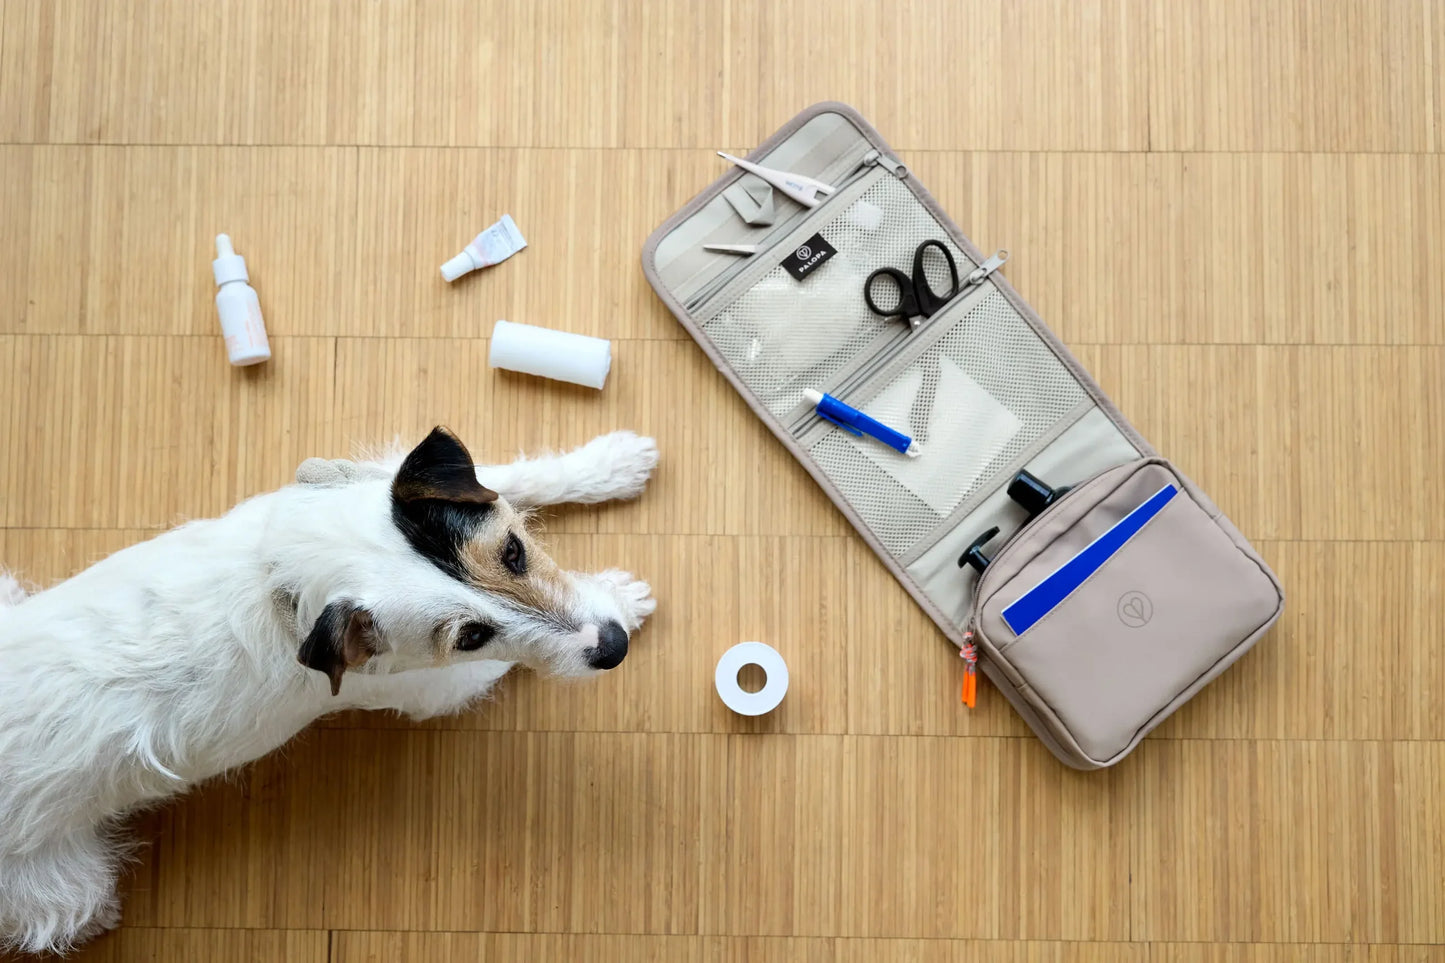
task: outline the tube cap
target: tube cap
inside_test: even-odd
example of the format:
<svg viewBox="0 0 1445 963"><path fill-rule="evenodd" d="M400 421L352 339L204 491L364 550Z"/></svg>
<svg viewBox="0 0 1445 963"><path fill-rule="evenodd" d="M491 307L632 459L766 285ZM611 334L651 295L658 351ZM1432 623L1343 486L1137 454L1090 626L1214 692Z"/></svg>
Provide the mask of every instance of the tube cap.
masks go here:
<svg viewBox="0 0 1445 963"><path fill-rule="evenodd" d="M468 252L463 251L445 263L440 269L443 277L446 281L451 282L478 267Z"/></svg>
<svg viewBox="0 0 1445 963"><path fill-rule="evenodd" d="M234 253L229 235L221 234L216 237L217 258L213 262L213 276L218 287L233 281L249 282L249 277L244 258Z"/></svg>

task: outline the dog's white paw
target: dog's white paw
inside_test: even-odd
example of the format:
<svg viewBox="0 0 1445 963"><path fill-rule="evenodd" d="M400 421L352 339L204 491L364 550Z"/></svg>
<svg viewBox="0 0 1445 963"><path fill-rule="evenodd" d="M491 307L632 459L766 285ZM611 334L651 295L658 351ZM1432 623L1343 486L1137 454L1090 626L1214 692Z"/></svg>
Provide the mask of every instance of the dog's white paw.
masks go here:
<svg viewBox="0 0 1445 963"><path fill-rule="evenodd" d="M599 581L606 585L618 602L623 614L622 625L630 634L641 626L644 620L655 612L657 605L656 600L651 597L651 587L647 582L636 579L630 573L619 570L607 570L595 576Z"/></svg>
<svg viewBox="0 0 1445 963"><path fill-rule="evenodd" d="M27 593L18 581L10 575L0 572L0 608L17 605L27 597Z"/></svg>
<svg viewBox="0 0 1445 963"><path fill-rule="evenodd" d="M655 439L624 430L597 437L571 454L587 462L590 475L597 479L599 494L604 493L606 499L626 499L638 497L643 491L659 459L659 452Z"/></svg>

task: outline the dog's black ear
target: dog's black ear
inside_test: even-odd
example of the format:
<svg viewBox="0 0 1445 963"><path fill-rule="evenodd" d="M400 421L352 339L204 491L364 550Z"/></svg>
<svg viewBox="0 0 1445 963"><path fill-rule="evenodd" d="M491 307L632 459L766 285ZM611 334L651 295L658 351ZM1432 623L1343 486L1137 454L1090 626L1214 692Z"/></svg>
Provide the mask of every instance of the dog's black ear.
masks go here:
<svg viewBox="0 0 1445 963"><path fill-rule="evenodd" d="M401 504L409 504L421 501L434 501L475 505L487 505L497 500L498 494L477 482L473 460L465 447L447 428L438 426L415 448L407 455L393 482L392 491L394 501Z"/></svg>
<svg viewBox="0 0 1445 963"><path fill-rule="evenodd" d="M405 459L392 484L392 513L394 522L414 549L443 571L460 580L467 580L466 568L460 557L461 549L476 527L478 519L490 511L499 494L478 483L470 454L458 439L443 427L437 427Z"/></svg>
<svg viewBox="0 0 1445 963"><path fill-rule="evenodd" d="M321 672L329 677L333 697L338 695L343 674L348 669L362 665L379 651L379 641L370 613L351 602L338 601L327 604L298 652L298 661L307 667Z"/></svg>

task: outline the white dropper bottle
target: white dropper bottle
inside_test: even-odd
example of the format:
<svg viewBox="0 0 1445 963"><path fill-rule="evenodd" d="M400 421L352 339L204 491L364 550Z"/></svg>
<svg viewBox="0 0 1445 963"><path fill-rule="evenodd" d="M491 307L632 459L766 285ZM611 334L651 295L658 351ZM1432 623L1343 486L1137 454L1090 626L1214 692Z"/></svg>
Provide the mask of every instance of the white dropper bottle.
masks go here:
<svg viewBox="0 0 1445 963"><path fill-rule="evenodd" d="M257 294L248 282L249 278L244 258L234 253L230 237L224 233L216 236L217 257L213 262L213 275L219 290L216 296L216 302L230 363L237 366L253 365L265 361L272 357Z"/></svg>

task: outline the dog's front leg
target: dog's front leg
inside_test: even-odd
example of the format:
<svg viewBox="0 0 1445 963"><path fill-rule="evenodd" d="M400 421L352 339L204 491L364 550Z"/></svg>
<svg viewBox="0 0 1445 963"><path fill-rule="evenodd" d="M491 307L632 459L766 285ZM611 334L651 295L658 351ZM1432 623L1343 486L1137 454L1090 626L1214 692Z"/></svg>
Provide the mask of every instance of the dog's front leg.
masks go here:
<svg viewBox="0 0 1445 963"><path fill-rule="evenodd" d="M512 663L485 660L461 663L444 667L416 669L389 675L348 674L345 685L352 688L347 700L357 708L398 711L417 721L461 712L485 697L511 667Z"/></svg>
<svg viewBox="0 0 1445 963"><path fill-rule="evenodd" d="M539 507L563 503L592 504L611 500L633 498L641 494L658 460L656 440L628 431L616 431L599 437L567 453L520 459L507 465L477 467L477 476L481 484L498 492L511 503L520 507Z"/></svg>
<svg viewBox="0 0 1445 963"><path fill-rule="evenodd" d="M651 596L651 586L646 582L635 578L631 573L616 569L610 569L596 573L573 572L569 574L590 589L603 593L615 601L620 613L619 622L630 635L640 627L647 617L655 612L658 603Z"/></svg>

